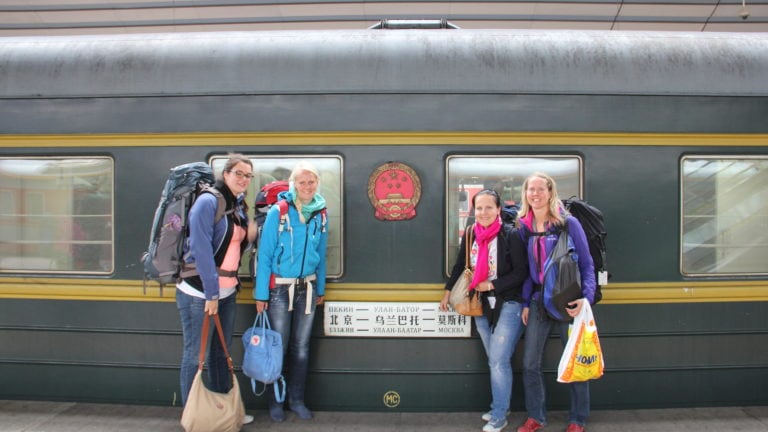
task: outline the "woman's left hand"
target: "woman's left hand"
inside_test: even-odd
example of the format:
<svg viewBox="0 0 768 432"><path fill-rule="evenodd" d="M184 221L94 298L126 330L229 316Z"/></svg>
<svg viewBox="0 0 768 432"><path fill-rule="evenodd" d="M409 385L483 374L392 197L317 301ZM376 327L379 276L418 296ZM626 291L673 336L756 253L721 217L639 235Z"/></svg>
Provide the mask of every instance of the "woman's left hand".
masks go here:
<svg viewBox="0 0 768 432"><path fill-rule="evenodd" d="M570 317L574 318L578 315L580 311L583 306L584 298L581 298L568 303L568 308L565 309Z"/></svg>
<svg viewBox="0 0 768 432"><path fill-rule="evenodd" d="M316 300L316 305L322 305L324 302L324 296L318 296Z"/></svg>
<svg viewBox="0 0 768 432"><path fill-rule="evenodd" d="M204 309L204 313L208 314L210 316L216 315L218 312L218 300L206 300L205 302Z"/></svg>

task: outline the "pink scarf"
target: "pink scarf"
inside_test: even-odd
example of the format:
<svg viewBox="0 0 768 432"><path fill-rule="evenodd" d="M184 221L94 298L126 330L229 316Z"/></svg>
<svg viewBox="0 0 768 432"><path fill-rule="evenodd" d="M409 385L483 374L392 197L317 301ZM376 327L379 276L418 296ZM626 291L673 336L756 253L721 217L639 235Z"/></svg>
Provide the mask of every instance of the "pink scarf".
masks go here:
<svg viewBox="0 0 768 432"><path fill-rule="evenodd" d="M469 290L472 290L480 283L487 280L489 271L488 261L489 247L490 242L496 237L500 230L502 225L500 216L492 223L487 228L478 223L474 224L474 229L475 239L478 245L478 252L476 265L473 278L470 284ZM466 247L471 247L471 244Z"/></svg>

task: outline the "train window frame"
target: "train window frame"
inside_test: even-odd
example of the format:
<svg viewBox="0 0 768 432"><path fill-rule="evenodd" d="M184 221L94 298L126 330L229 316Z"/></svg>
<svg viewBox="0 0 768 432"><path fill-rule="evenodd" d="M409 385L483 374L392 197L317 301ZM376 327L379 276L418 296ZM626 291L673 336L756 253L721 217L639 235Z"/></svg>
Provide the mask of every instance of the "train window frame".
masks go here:
<svg viewBox="0 0 768 432"><path fill-rule="evenodd" d="M321 173L320 192L326 200L328 210L327 215L328 243L326 279L333 280L341 278L344 273L344 234L343 230L344 182L344 161L342 155L332 154L258 154L243 152L242 154L250 159L254 165L254 178L249 187L246 195L249 208L249 216L253 221L254 213L253 201L262 186L273 180L287 180L294 165L298 162L303 160L314 164ZM211 156L208 161L218 176L230 155L223 154ZM240 268L241 276L251 277L249 264L250 252L243 256ZM265 170L270 169L271 173Z"/></svg>
<svg viewBox="0 0 768 432"><path fill-rule="evenodd" d="M85 275L104 276L113 274L115 270L115 163L113 157L84 155L68 156L0 156L0 187L4 201L11 200L13 206L0 211L0 236L0 243L10 250L19 249L14 256L0 250L0 273L9 274ZM30 215L28 202L34 202L37 214ZM10 230L16 230L12 237L4 238ZM34 218L43 221L48 218L49 223L34 222ZM12 219L20 219L18 224ZM31 253L23 252L30 248Z"/></svg>
<svg viewBox="0 0 768 432"><path fill-rule="evenodd" d="M751 261L743 258L755 257L754 262L758 264L768 251L768 242L760 248L763 253L755 253L755 248L748 248L749 242L759 240L759 236L753 235L761 229L754 226L754 221L760 221L760 214L768 217L768 205L760 206L761 202L768 202L768 193L763 183L757 183L754 187L734 196L734 185L726 182L737 181L740 189L753 182L754 177L747 177L750 162L761 161L763 170L754 167L750 170L757 175L768 173L768 156L758 155L699 155L691 154L681 157L679 166L680 184L679 196L680 210L679 271L685 277L744 277L768 275L768 267L748 269ZM704 198L697 198L693 193L701 193L700 189L708 185L704 181L713 182L716 189ZM699 261L706 259L712 262L707 266L715 271L710 271L703 265L694 266L690 262L700 255ZM709 176L701 180L692 179L692 168ZM704 242L695 240L707 235L707 229L715 242ZM701 213L701 206L713 206L711 213ZM700 202L699 213L693 213L696 202ZM722 167L710 166L714 163L725 163ZM685 164L698 163L688 168ZM720 190L730 186L731 190ZM737 166L739 162L748 165ZM737 271L739 265L743 270ZM740 253L736 250L745 250Z"/></svg>
<svg viewBox="0 0 768 432"><path fill-rule="evenodd" d="M521 199L522 184L526 177L535 172L543 172L553 176L558 186L559 198L564 199L574 195L584 197L584 160L582 155L564 153L540 154L501 153L499 154L454 154L446 156L444 173L445 195L444 203L445 207L444 233L445 259L444 265L445 274L449 276L454 265L458 251L462 221L461 213L467 213L467 220L471 217L471 209L472 189L476 193L488 186L484 180L482 186L467 188L465 182L460 181L465 178L474 178L478 180L484 176L480 170L492 170L484 177L496 177L496 184L501 186L500 195L504 204L509 202L512 197L516 203ZM576 175L576 179L561 183L568 186L563 187L558 179L562 180L567 164L575 164L566 175ZM471 161L471 166L457 167L451 165ZM501 177L511 175L515 183L509 183ZM452 212L448 210L454 208L460 213L456 217L452 217ZM461 201L466 201L466 208L462 207ZM559 168L552 165L560 164ZM507 191L507 187L513 190Z"/></svg>

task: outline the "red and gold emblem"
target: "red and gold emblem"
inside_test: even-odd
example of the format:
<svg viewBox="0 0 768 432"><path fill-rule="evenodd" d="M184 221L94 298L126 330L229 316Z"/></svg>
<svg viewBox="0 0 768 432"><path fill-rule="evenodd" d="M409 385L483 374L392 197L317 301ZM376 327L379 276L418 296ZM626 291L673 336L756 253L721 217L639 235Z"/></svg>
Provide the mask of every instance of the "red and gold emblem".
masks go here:
<svg viewBox="0 0 768 432"><path fill-rule="evenodd" d="M375 217L380 220L407 220L413 218L416 214L416 207L421 197L421 186L419 177L413 169L406 165L398 162L388 162L375 170L369 178L368 187L369 200L375 209Z"/></svg>

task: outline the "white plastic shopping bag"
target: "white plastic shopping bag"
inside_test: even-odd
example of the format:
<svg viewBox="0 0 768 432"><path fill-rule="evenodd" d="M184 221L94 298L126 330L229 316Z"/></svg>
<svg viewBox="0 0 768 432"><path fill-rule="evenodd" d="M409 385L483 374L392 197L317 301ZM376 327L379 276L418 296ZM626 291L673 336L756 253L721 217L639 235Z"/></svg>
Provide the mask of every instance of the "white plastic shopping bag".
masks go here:
<svg viewBox="0 0 768 432"><path fill-rule="evenodd" d="M585 300L579 313L575 318L570 330L569 337L558 367L558 382L567 383L585 381L600 378L604 372L604 361L594 317L589 303Z"/></svg>

